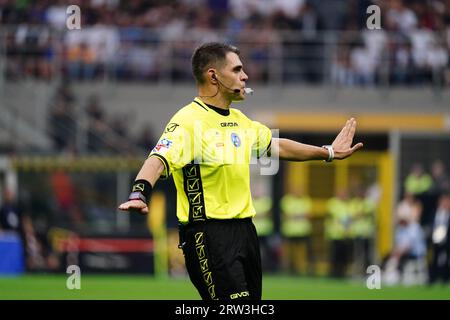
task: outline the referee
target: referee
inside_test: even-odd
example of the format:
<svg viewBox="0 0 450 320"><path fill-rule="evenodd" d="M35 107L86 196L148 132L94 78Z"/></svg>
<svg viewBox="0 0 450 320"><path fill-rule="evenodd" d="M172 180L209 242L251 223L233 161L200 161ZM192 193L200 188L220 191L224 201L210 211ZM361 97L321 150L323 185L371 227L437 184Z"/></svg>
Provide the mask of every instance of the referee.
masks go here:
<svg viewBox="0 0 450 320"><path fill-rule="evenodd" d="M348 121L331 145L320 147L299 143L291 140L272 138L271 130L262 124L250 119L239 110L229 107L233 101L245 100L245 86L248 79L239 56L240 52L236 47L221 43L206 43L196 49L192 57L192 71L198 87L198 96L190 103L178 111L169 122L159 141L144 163L135 180L128 201L119 206L120 210L147 214L152 190L157 180L172 175L177 189L177 213L180 229L180 246L184 254L186 267L192 282L204 300L216 300L245 299L260 300L262 293L262 273L258 237L251 218L255 216L250 190L249 167L252 156L274 156L284 160L295 161L344 159L362 147L362 142L351 147L357 123L353 118Z"/></svg>

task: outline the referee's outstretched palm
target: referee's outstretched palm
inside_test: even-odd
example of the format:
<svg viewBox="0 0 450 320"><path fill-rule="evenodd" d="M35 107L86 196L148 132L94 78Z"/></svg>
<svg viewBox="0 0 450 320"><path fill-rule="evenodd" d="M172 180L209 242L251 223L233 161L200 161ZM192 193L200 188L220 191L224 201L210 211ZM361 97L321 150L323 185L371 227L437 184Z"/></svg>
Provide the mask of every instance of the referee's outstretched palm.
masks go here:
<svg viewBox="0 0 450 320"><path fill-rule="evenodd" d="M148 213L148 207L143 201L139 200L131 200L121 204L118 208L119 210L132 212L136 212L144 215Z"/></svg>
<svg viewBox="0 0 450 320"><path fill-rule="evenodd" d="M347 121L345 125L335 139L332 144L334 151L335 155L335 159L344 159L348 157L358 150L363 147L363 143L358 143L352 147L353 140L356 129L356 121L353 117Z"/></svg>

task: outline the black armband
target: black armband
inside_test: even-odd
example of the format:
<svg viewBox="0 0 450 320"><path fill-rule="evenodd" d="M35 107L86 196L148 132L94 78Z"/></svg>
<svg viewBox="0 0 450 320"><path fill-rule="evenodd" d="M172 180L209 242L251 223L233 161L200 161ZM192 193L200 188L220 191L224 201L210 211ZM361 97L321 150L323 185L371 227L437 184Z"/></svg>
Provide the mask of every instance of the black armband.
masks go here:
<svg viewBox="0 0 450 320"><path fill-rule="evenodd" d="M147 205L149 201L152 193L153 188L149 181L142 179L140 179L135 181L132 187L132 190L129 196L128 200L140 200L144 202Z"/></svg>

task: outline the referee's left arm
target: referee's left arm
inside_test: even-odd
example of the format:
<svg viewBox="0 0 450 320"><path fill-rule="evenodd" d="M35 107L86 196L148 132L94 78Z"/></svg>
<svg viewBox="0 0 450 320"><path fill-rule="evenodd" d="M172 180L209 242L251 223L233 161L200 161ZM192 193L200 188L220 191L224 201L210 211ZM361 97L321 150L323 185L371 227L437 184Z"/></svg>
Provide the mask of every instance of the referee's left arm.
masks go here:
<svg viewBox="0 0 450 320"><path fill-rule="evenodd" d="M331 145L326 147L320 147L301 143L287 139L272 139L271 154L278 157L283 160L294 161L325 160L330 161L334 159L345 159L364 146L362 143L358 143L352 147L353 138L356 130L356 120L351 117L346 123Z"/></svg>
<svg viewBox="0 0 450 320"><path fill-rule="evenodd" d="M119 205L118 209L125 211L134 211L143 214L148 214L148 204L152 189L163 172L165 168L163 162L159 158L155 157L149 157L144 163L139 172L136 178L135 183L142 185L142 189L139 189L139 193L144 195L144 198L136 196L136 197L130 195L129 200ZM133 192L132 195L137 193L138 192Z"/></svg>

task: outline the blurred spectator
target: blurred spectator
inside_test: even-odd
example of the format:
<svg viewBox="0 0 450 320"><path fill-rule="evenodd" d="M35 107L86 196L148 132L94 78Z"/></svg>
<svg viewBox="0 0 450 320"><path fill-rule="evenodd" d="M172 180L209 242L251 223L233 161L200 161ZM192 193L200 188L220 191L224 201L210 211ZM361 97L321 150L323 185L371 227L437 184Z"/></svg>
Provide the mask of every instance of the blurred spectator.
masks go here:
<svg viewBox="0 0 450 320"><path fill-rule="evenodd" d="M439 199L438 206L434 218L432 233L432 248L431 246L432 258L429 270L429 283L434 283L440 279L445 282L450 281L450 194L443 194Z"/></svg>
<svg viewBox="0 0 450 320"><path fill-rule="evenodd" d="M431 171L431 175L433 180L432 192L441 195L441 194L450 192L450 178L447 173L446 170L444 163L440 160L437 160L432 163Z"/></svg>
<svg viewBox="0 0 450 320"><path fill-rule="evenodd" d="M314 0L314 5L315 4L318 11L320 17L322 17L324 28L328 30L342 30L351 18L349 18L350 14L348 14L349 10L352 9L348 1L324 0L319 0L321 1ZM353 20L356 16L352 15Z"/></svg>
<svg viewBox="0 0 450 320"><path fill-rule="evenodd" d="M132 122L129 118L129 114L116 114L113 118L109 125L110 131L112 135L112 152L116 152L126 154L131 154L135 149L132 143L130 143L131 138L129 135L129 131L128 124Z"/></svg>
<svg viewBox="0 0 450 320"><path fill-rule="evenodd" d="M398 204L396 210L396 217L406 217L410 220L418 221L420 218L422 214L422 206L419 200L414 197L414 195L408 192L405 192L405 194L403 198Z"/></svg>
<svg viewBox="0 0 450 320"><path fill-rule="evenodd" d="M229 0L229 8L231 12L232 16L234 16L239 20L246 20L250 18L257 10L258 2L261 3L261 1L255 0L242 1L238 0ZM268 8L267 3L264 4L266 4L265 8Z"/></svg>
<svg viewBox="0 0 450 320"><path fill-rule="evenodd" d="M421 28L417 29L410 33L409 37L411 41L412 45L412 50L414 66L415 69L414 76L415 77L414 82L419 84L423 83L427 80L428 68L428 64L427 60L428 52L432 47L435 40L435 36L431 30L425 27L421 26Z"/></svg>
<svg viewBox="0 0 450 320"><path fill-rule="evenodd" d="M404 185L406 191L414 195L415 198L420 201L422 208L422 213L419 221L425 233L428 242L430 241L433 218L436 208L438 196L435 189L433 179L431 175L424 172L423 165L416 163L407 177ZM443 172L438 172L444 168L439 169L439 165L434 169L436 175L443 174Z"/></svg>
<svg viewBox="0 0 450 320"><path fill-rule="evenodd" d="M281 232L284 242L284 247L287 252L283 255L287 260L285 264L290 273L297 274L304 274L313 275L313 268L315 262L311 236L312 232L312 225L311 221L312 217L312 202L310 197L304 194L300 188L296 188L293 193L284 195L281 200Z"/></svg>
<svg viewBox="0 0 450 320"><path fill-rule="evenodd" d="M97 95L93 94L88 97L87 104L85 110L89 120L100 120L104 118L104 108L101 106L99 97Z"/></svg>
<svg viewBox="0 0 450 320"><path fill-rule="evenodd" d="M314 39L317 35L318 31L323 30L322 20L314 6L310 2L306 1L303 6L298 9L299 13L297 17L295 16L292 18L297 18L299 24L297 29L301 30L304 38L309 39ZM292 12L295 13L295 11Z"/></svg>
<svg viewBox="0 0 450 320"><path fill-rule="evenodd" d="M48 263L46 256L45 247L35 231L31 217L23 212L17 200L15 193L8 188L4 190L3 199L0 209L0 233L3 232L13 233L20 237L22 243L26 267L28 271L46 270L53 265Z"/></svg>
<svg viewBox="0 0 450 320"><path fill-rule="evenodd" d="M252 186L253 204L256 211L256 215L253 219L253 222L257 231L258 236L260 243L262 266L263 270L271 272L276 271L278 260L273 247L272 242L274 229L273 222L273 208L272 199L265 189L266 184L261 183L253 183Z"/></svg>
<svg viewBox="0 0 450 320"><path fill-rule="evenodd" d="M157 59L157 53L154 49L134 44L131 42L123 42L120 47L118 54L119 58L116 62L115 71L116 69L116 76L121 79L133 78L139 80L145 80L155 78L158 72Z"/></svg>
<svg viewBox="0 0 450 320"><path fill-rule="evenodd" d="M301 62L300 66L302 70L303 78L307 83L320 83L323 79L323 64L325 56L324 53L324 48L323 39L319 36L318 31L322 30L322 20L318 15L316 9L308 2L305 3L294 20L293 29L301 31L301 37L300 41L302 49L298 57Z"/></svg>
<svg viewBox="0 0 450 320"><path fill-rule="evenodd" d="M84 29L83 33L86 37L86 42L89 49L95 53L93 64L94 63L96 71L100 74L110 74L113 70L114 61L116 57L117 51L119 49L120 45L119 33L110 15L102 15L102 19L96 24L88 29Z"/></svg>
<svg viewBox="0 0 450 320"><path fill-rule="evenodd" d="M54 28L60 30L66 28L66 24L67 14L66 15L67 6L66 1L62 0L57 0L49 7L48 8L46 12L46 22Z"/></svg>
<svg viewBox="0 0 450 320"><path fill-rule="evenodd" d="M388 27L392 30L396 30L400 31L404 33L408 33L413 30L414 30L418 23L418 20L415 12L408 8L405 4L404 0L390 0L390 8L387 13L387 21Z"/></svg>
<svg viewBox="0 0 450 320"><path fill-rule="evenodd" d="M351 216L350 234L353 240L355 267L355 272L359 275L365 275L368 266L372 264L372 247L375 234L375 214L377 203L371 198L365 195L364 188L359 187L352 198L349 201L348 205Z"/></svg>
<svg viewBox="0 0 450 320"><path fill-rule="evenodd" d="M429 48L425 59L426 61L426 65L429 69L430 77L434 83L440 86L444 85L445 77L445 69L448 64L449 56L447 48L437 39Z"/></svg>
<svg viewBox="0 0 450 320"><path fill-rule="evenodd" d="M5 67L5 75L8 80L14 80L18 78L21 74L21 67L20 48L16 43L14 37L11 33L5 33L5 54L6 58Z"/></svg>
<svg viewBox="0 0 450 320"><path fill-rule="evenodd" d="M423 166L419 163L414 163L410 172L405 179L404 184L405 191L415 196L419 196L429 191L432 186L432 179L430 175L424 172Z"/></svg>
<svg viewBox="0 0 450 320"><path fill-rule="evenodd" d="M302 12L305 8L309 6L309 2L308 4L306 0L273 0L273 7L272 12L280 12L287 17L291 19L298 17L299 12Z"/></svg>
<svg viewBox="0 0 450 320"><path fill-rule="evenodd" d="M0 231L4 231L13 232L18 235L23 236L23 216L22 211L17 204L15 194L10 190L7 187L4 191L3 198L0 208Z"/></svg>
<svg viewBox="0 0 450 320"><path fill-rule="evenodd" d="M392 43L391 52L391 61L392 77L391 81L395 84L407 84L411 83L414 67L412 55L412 50L410 41L405 40L400 40L397 42Z"/></svg>
<svg viewBox="0 0 450 320"><path fill-rule="evenodd" d="M385 273L384 276L387 283L392 284L398 283L403 275L405 266L410 260L417 261L425 258L426 252L426 248L425 239L422 228L412 213L407 210L398 210L396 215L397 221L395 232L393 249L383 262L382 267Z"/></svg>
<svg viewBox="0 0 450 320"><path fill-rule="evenodd" d="M432 235L433 221L438 204L440 196L450 191L450 181L446 171L444 163L440 160L435 160L431 166L431 171L432 185L428 191L420 196L420 200L422 201L423 205L423 215L421 221L422 226L426 235L427 243L431 245L432 239L431 240Z"/></svg>
<svg viewBox="0 0 450 320"><path fill-rule="evenodd" d="M125 141L129 139L129 129L126 125L131 122L128 114L118 114L113 117L113 118L110 126L117 137L118 138L120 138L120 140Z"/></svg>
<svg viewBox="0 0 450 320"><path fill-rule="evenodd" d="M67 82L63 82L58 88L56 93L55 95L55 99L61 98L60 99L71 105L73 105L76 101L75 96L71 89L71 88Z"/></svg>
<svg viewBox="0 0 450 320"><path fill-rule="evenodd" d="M354 83L358 85L367 86L372 86L375 82L377 60L376 51L375 53L367 48L361 39L357 41L357 42L351 51L350 56L350 62L354 77Z"/></svg>
<svg viewBox="0 0 450 320"><path fill-rule="evenodd" d="M89 80L94 78L96 70L95 59L96 61L96 52L92 49L84 42L79 43L72 46L67 49L67 66L69 75L69 79L74 80Z"/></svg>
<svg viewBox="0 0 450 320"><path fill-rule="evenodd" d="M87 151L93 153L104 153L108 151L110 146L107 133L108 131L108 125L107 125L104 113L104 109L100 103L100 99L95 95L91 95L88 99L87 105L85 109L88 118L87 141Z"/></svg>
<svg viewBox="0 0 450 320"><path fill-rule="evenodd" d="M351 265L353 254L352 241L350 237L351 215L348 203L349 199L347 190L339 190L336 195L336 196L327 201L327 207L328 215L325 224L325 231L326 237L330 242L330 276L340 278L345 277L347 274L350 263Z"/></svg>
<svg viewBox="0 0 450 320"><path fill-rule="evenodd" d="M73 151L75 147L76 123L75 113L71 104L63 92L62 94L57 94L51 103L49 113L49 129L53 144L55 150L59 152Z"/></svg>
<svg viewBox="0 0 450 320"><path fill-rule="evenodd" d="M76 200L75 188L71 178L68 173L61 170L52 172L50 179L55 198L57 225L66 228L73 226L76 228L80 228L84 221Z"/></svg>
<svg viewBox="0 0 450 320"><path fill-rule="evenodd" d="M385 51L388 44L388 38L389 40L388 33L384 30L364 30L361 32L361 36L364 42L365 46L368 50L374 57L381 57Z"/></svg>
<svg viewBox="0 0 450 320"><path fill-rule="evenodd" d="M337 85L350 86L354 85L354 79L352 70L350 62L350 53L349 48L345 46L341 46L337 51L333 58L332 62L331 71L331 79L333 83Z"/></svg>

